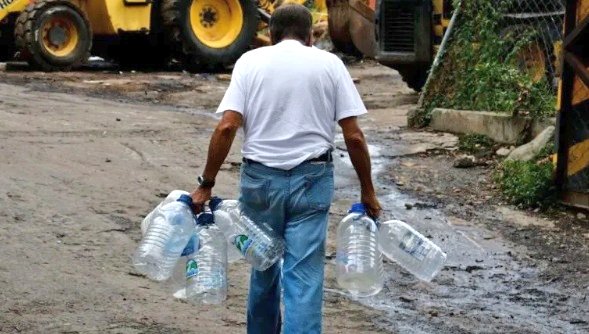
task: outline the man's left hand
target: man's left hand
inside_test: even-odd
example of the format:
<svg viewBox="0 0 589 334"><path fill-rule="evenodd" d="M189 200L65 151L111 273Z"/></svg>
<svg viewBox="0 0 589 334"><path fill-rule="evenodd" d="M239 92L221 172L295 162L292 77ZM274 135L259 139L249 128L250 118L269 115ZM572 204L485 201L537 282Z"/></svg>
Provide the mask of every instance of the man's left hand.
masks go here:
<svg viewBox="0 0 589 334"><path fill-rule="evenodd" d="M205 210L204 209L204 204L208 201L209 201L212 195L212 188L208 187L202 187L198 186L190 195L192 197L193 203L193 210L196 214L200 213Z"/></svg>

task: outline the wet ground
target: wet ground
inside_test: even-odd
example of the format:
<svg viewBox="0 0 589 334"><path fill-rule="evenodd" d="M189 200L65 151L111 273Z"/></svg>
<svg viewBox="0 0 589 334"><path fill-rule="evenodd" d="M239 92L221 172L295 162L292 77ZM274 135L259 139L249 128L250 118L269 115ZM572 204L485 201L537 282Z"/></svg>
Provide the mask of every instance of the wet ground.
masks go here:
<svg viewBox="0 0 589 334"><path fill-rule="evenodd" d="M0 229L0 242L4 242L0 265L0 280L5 288L0 296L0 332L55 332L164 333L193 331L199 333L243 332L248 265L241 262L231 266L229 303L221 307L196 308L172 299L169 289L137 276L129 264L129 255L138 240L140 218L172 188L190 189L200 169L215 119L213 112L231 78L228 74L148 73L129 73L110 68L63 74L30 72L18 64L0 72L0 151L5 158L0 162L0 213L7 221ZM335 227L350 204L358 199L358 186L341 138L336 142L336 199L331 211L325 299L325 332L333 333L589 333L589 221L571 210L546 214L520 211L503 203L492 181L494 161L466 170L451 167L457 152L455 135L407 130L405 115L415 104L418 96L406 88L396 72L371 63L356 63L349 67L370 113L361 121L370 142L379 195L385 210L383 219L403 219L441 246L449 254L446 268L430 283L420 282L394 264L386 261L387 277L385 289L375 297L354 301L339 289L334 279ZM238 140L221 172L217 193L235 197L239 161Z"/></svg>
<svg viewBox="0 0 589 334"><path fill-rule="evenodd" d="M383 190L387 186L388 194L381 197L387 209L385 216L409 222L448 253L447 265L432 283L420 282L393 263L387 263L387 283L384 293L359 302L387 312L381 328L403 333L582 333L589 331L588 314L589 273L586 269L587 259L587 239L577 233L586 232L587 224L583 223L584 228L569 230L556 228L554 220L532 217L508 207L495 207L480 203L470 208L463 203L455 204L443 202L428 196L414 197L381 183ZM389 164L388 159L377 158L374 163ZM459 208L456 216L452 213L457 204ZM550 246L555 242L559 243L555 250ZM451 160L442 163L451 164Z"/></svg>

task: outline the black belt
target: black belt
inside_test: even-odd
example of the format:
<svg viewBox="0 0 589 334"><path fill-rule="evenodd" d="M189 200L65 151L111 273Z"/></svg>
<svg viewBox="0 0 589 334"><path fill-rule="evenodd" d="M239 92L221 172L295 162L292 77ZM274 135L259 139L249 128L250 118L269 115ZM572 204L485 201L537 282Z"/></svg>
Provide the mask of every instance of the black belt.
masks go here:
<svg viewBox="0 0 589 334"><path fill-rule="evenodd" d="M329 162L333 161L332 154L331 150L330 150L318 157L309 159L304 162ZM260 163L256 161L251 159L249 159L244 157L242 160L245 163Z"/></svg>

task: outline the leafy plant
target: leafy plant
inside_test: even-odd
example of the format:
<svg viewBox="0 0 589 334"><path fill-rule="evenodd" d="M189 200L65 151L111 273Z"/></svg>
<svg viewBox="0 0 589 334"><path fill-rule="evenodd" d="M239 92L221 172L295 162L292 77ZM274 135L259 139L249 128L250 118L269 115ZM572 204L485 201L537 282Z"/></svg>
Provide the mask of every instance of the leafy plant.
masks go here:
<svg viewBox="0 0 589 334"><path fill-rule="evenodd" d="M466 152L471 153L475 153L480 152L486 150L490 148L494 145L494 141L488 137L484 135L478 134L467 134L459 137L459 149Z"/></svg>
<svg viewBox="0 0 589 334"><path fill-rule="evenodd" d="M505 161L499 168L495 176L495 178L498 183L503 194L510 203L526 207L548 207L556 203L555 189L553 181L553 164L549 162L541 162L529 161L525 162L521 161Z"/></svg>
<svg viewBox="0 0 589 334"><path fill-rule="evenodd" d="M529 73L518 66L518 53L529 45L537 36L537 32L529 29L517 32L517 37L505 35L504 19L503 14L513 1L476 0L462 1L462 13L456 23L448 48L442 56L442 62L433 75L433 79L424 96L424 109L417 119L427 123L432 110L437 107L470 110L480 110L504 112L514 114L525 111L532 117L539 118L553 115L555 111L555 95L546 79L534 80Z"/></svg>

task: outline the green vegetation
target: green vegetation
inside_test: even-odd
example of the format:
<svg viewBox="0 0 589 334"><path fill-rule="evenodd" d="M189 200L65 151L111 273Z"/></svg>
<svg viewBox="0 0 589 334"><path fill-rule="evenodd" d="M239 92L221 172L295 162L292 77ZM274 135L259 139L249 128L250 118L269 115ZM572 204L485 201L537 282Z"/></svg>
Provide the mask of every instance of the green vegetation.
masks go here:
<svg viewBox="0 0 589 334"><path fill-rule="evenodd" d="M458 18L453 34L440 64L424 96L424 113L413 117L412 123L418 125L426 125L432 110L437 107L467 110L480 110L504 112L514 114L526 111L533 117L542 117L553 115L555 111L555 94L550 84L545 77L533 79L531 73L521 69L521 53L527 50L536 38L536 31L523 31L516 26L505 27L502 13L511 1L477 0L462 1L462 15Z"/></svg>
<svg viewBox="0 0 589 334"><path fill-rule="evenodd" d="M550 158L555 152L554 144L552 141L531 161L526 162L518 161L504 161L497 170L495 178L500 187L501 192L510 203L522 206L527 208L534 207L547 208L552 207L557 203L556 190L554 184L554 166Z"/></svg>
<svg viewBox="0 0 589 334"><path fill-rule="evenodd" d="M541 162L531 161L526 162L518 161L505 161L500 167L496 175L496 179L503 194L510 203L526 207L537 207L546 208L556 203L556 199L553 178L553 164L548 161Z"/></svg>
<svg viewBox="0 0 589 334"><path fill-rule="evenodd" d="M467 134L459 137L459 149L462 151L467 152L472 154L488 150L492 148L494 144L494 141L488 137L484 135L476 134Z"/></svg>

